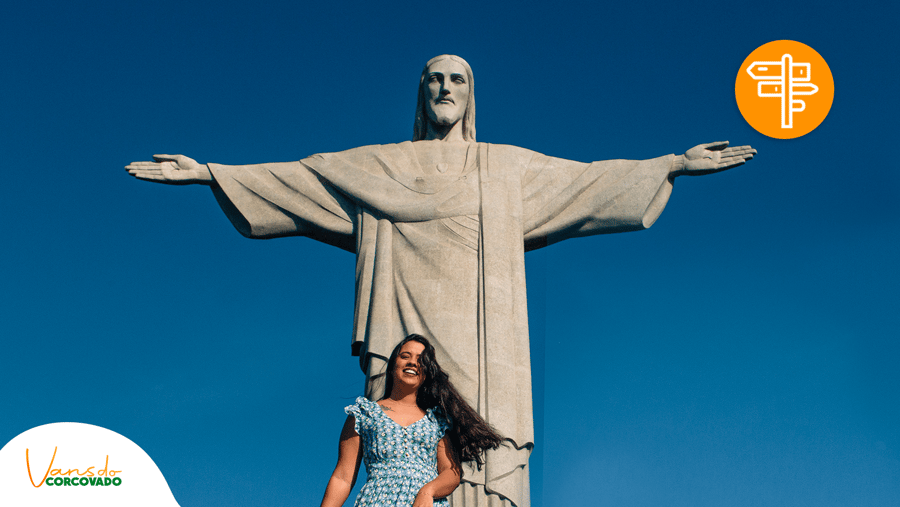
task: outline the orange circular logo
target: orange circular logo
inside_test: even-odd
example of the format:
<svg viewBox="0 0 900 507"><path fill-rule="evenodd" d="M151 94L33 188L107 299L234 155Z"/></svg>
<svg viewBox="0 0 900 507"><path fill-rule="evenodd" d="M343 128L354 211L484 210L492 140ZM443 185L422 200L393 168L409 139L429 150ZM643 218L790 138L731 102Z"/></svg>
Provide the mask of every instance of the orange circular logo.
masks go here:
<svg viewBox="0 0 900 507"><path fill-rule="evenodd" d="M780 40L762 45L751 53L742 64L735 82L735 93L738 106L744 118L754 129L767 136L779 139L793 139L809 133L821 124L830 110L834 95L834 83L830 69L824 59L812 48L796 41Z"/></svg>

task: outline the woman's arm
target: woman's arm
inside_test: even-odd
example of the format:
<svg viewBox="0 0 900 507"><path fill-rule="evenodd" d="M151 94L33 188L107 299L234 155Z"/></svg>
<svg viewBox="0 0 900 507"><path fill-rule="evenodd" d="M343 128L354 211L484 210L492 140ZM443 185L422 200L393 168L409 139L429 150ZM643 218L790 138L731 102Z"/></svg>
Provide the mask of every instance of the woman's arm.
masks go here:
<svg viewBox="0 0 900 507"><path fill-rule="evenodd" d="M461 473L460 467L455 455L450 448L451 444L447 436L439 440L437 451L437 459L438 477L423 486L417 494L413 507L432 507L434 498L443 498L450 495L460 483Z"/></svg>
<svg viewBox="0 0 900 507"><path fill-rule="evenodd" d="M355 419L353 415L348 415L341 433L339 445L339 458L335 469L328 483L321 507L341 507L348 497L356 481L360 463L362 458L362 448L359 435L355 430Z"/></svg>

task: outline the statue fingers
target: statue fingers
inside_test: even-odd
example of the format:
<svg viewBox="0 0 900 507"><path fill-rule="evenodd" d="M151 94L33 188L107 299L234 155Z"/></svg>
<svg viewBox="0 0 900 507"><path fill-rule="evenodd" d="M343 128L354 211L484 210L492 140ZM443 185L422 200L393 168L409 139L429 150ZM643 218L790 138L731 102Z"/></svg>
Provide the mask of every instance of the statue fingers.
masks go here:
<svg viewBox="0 0 900 507"><path fill-rule="evenodd" d="M131 175L138 179L148 181L160 181L164 182L169 180L159 173L155 173L147 171L138 171L136 172L130 172Z"/></svg>
<svg viewBox="0 0 900 507"><path fill-rule="evenodd" d="M163 183L173 185L186 185L192 183L191 178L185 176L183 171L175 171L163 169L157 170L128 170L129 174L140 180Z"/></svg>
<svg viewBox="0 0 900 507"><path fill-rule="evenodd" d="M731 147L726 149L721 152L723 156L735 156L745 154L756 154L756 150L751 148L750 146L742 146L740 147Z"/></svg>
<svg viewBox="0 0 900 507"><path fill-rule="evenodd" d="M743 153L741 154L733 154L729 156L724 156L720 159L719 163L726 163L749 160L753 158L753 154L747 153Z"/></svg>
<svg viewBox="0 0 900 507"><path fill-rule="evenodd" d="M751 159L755 156L756 152L757 151L750 149L752 150L742 150L738 152L732 154L729 156L737 157L741 157L747 160Z"/></svg>
<svg viewBox="0 0 900 507"><path fill-rule="evenodd" d="M736 150L746 151L750 151L754 153L758 152L749 145L742 145L744 146L734 147L732 148Z"/></svg>
<svg viewBox="0 0 900 507"><path fill-rule="evenodd" d="M154 181L177 181L183 179L183 171L178 171L175 162L166 162L157 163L155 162L135 162L125 167L128 173L137 178Z"/></svg>
<svg viewBox="0 0 900 507"><path fill-rule="evenodd" d="M747 160L742 157L730 157L723 159L717 164L716 169L720 171L743 165Z"/></svg>
<svg viewBox="0 0 900 507"><path fill-rule="evenodd" d="M162 170L144 169L128 169L127 172L133 176L140 178L146 176L162 176Z"/></svg>
<svg viewBox="0 0 900 507"><path fill-rule="evenodd" d="M124 167L129 170L134 169L149 169L158 168L161 164L157 162L141 161L137 161L129 164Z"/></svg>

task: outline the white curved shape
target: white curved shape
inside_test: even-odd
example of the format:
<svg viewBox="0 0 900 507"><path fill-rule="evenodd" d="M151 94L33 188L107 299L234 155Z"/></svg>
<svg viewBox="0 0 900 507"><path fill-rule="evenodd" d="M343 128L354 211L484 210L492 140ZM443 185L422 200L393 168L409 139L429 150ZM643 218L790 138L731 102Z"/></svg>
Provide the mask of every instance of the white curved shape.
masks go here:
<svg viewBox="0 0 900 507"><path fill-rule="evenodd" d="M149 455L129 439L113 431L97 426L79 423L53 423L32 428L14 438L0 450L0 504L12 506L44 507L69 506L101 507L136 506L174 507L178 506L164 477Z"/></svg>

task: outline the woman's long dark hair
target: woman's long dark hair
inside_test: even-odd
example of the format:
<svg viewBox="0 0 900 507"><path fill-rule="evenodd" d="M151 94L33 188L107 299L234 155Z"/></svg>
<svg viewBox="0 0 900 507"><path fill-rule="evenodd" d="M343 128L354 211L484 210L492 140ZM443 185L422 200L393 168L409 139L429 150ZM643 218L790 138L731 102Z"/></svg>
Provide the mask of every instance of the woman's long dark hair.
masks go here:
<svg viewBox="0 0 900 507"><path fill-rule="evenodd" d="M385 392L382 399L388 398L392 392L397 358L402 346L411 341L416 341L426 348L419 357L419 370L424 376L424 380L417 393L416 403L423 410L438 408L452 423L452 427L448 433L452 446L454 457L460 462L474 462L480 471L483 464L483 453L488 449L497 449L504 440L461 396L449 380L448 374L444 372L436 360L434 348L426 338L413 333L401 341L393 350L387 364L385 379Z"/></svg>

